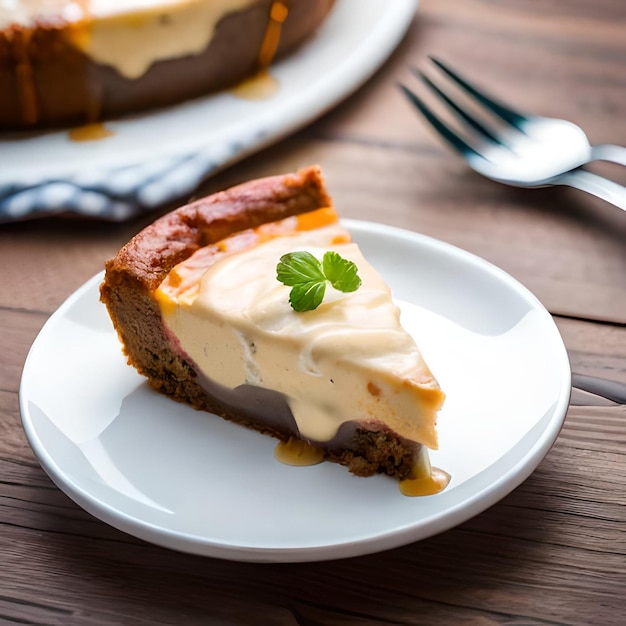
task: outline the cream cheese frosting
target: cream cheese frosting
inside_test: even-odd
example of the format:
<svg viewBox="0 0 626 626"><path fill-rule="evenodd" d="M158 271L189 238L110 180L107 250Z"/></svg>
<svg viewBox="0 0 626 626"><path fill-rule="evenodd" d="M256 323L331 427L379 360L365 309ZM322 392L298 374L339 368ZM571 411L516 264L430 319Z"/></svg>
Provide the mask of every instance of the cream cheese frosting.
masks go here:
<svg viewBox="0 0 626 626"><path fill-rule="evenodd" d="M389 288L384 280L365 259L355 243L333 243L346 240L346 231L338 223L313 230L273 238L249 249L224 256L205 272L196 297L175 302L157 293L165 323L203 374L214 381L231 388L244 384L261 386L284 394L302 437L311 441L322 442L333 438L342 424L351 420L382 423L402 436L434 449L438 447L434 421L444 396L424 361L414 340L400 325L400 310L393 302ZM276 265L282 254L305 249L319 258L328 250L334 250L357 265L362 284L356 292L341 293L328 286L325 299L316 310L298 313L288 305L289 288L276 281Z"/></svg>
<svg viewBox="0 0 626 626"><path fill-rule="evenodd" d="M157 61L199 54L208 46L218 22L227 14L241 10L255 3L254 0L0 0L0 28L5 28L13 24L24 26L32 25L38 21L54 23L60 18L73 26L65 32L71 43L96 62L114 67L122 75L132 80L141 76Z"/></svg>

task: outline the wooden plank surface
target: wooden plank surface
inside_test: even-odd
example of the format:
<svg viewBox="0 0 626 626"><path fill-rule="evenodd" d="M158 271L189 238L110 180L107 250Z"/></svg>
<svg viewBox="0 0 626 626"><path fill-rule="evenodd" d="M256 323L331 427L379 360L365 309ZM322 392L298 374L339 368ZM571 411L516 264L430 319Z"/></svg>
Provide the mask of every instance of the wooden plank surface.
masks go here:
<svg viewBox="0 0 626 626"><path fill-rule="evenodd" d="M21 427L18 394L21 371L31 343L51 313L86 280L96 273L126 240L155 217L159 212L122 224L60 219L2 225L0 236L0 623L63 624L224 624L331 625L418 624L521 624L623 625L626 621L626 408L577 394L556 444L536 470L518 489L472 520L430 539L378 554L325 563L256 565L183 555L139 541L91 517L54 486L36 461ZM410 81L409 65L427 66L427 54L437 55L496 94L528 110L572 120L584 127L592 141L626 144L626 4L622 0L542 0L422 0L407 36L383 68L345 102L306 129L208 180L197 196L254 177L286 171L320 162L340 213L345 217L376 221L408 228L456 245L499 265L535 293L554 316L575 372L626 382L626 214L580 192L564 189L520 190L493 184L472 173L437 140L400 94L397 81ZM626 184L626 168L603 166L597 169Z"/></svg>

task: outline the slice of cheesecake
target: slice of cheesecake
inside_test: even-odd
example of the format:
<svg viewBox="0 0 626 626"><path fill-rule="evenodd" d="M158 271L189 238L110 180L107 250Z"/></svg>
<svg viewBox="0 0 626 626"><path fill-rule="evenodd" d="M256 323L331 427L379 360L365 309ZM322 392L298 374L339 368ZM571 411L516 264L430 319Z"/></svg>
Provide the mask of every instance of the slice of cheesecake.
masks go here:
<svg viewBox="0 0 626 626"><path fill-rule="evenodd" d="M418 460L423 473L425 448L437 449L436 418L445 396L422 358L413 338L401 327L399 311L384 280L366 260L338 219L318 168L312 167L295 174L253 181L203 199L164 216L138 234L107 265L100 296L106 304L129 361L155 388L178 400L281 439L281 457L298 455L303 449L342 464L360 477L382 472L402 479L414 475ZM294 253L304 253L321 262L329 251L357 270L360 287L343 292L326 283L324 297L310 310L296 311L290 301L290 287L277 279L277 265Z"/></svg>

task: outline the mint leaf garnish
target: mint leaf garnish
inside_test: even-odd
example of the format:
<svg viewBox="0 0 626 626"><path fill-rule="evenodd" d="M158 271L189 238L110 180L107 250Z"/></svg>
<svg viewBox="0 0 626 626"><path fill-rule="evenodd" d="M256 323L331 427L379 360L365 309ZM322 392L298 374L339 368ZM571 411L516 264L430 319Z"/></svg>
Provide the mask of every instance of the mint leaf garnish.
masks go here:
<svg viewBox="0 0 626 626"><path fill-rule="evenodd" d="M293 309L298 312L313 310L321 304L326 290L326 280L316 282L311 282L298 284L293 286L290 292L289 301Z"/></svg>
<svg viewBox="0 0 626 626"><path fill-rule="evenodd" d="M360 286L361 282L356 265L352 262L342 257L335 251L327 251L324 255L322 269L326 277L334 288L343 292L352 292L357 290Z"/></svg>
<svg viewBox="0 0 626 626"><path fill-rule="evenodd" d="M289 297L289 302L295 311L302 312L316 309L323 302L327 280L336 289L343 292L352 292L359 288L361 282L356 265L352 262L340 256L337 252L329 251L324 254L322 263L311 253L304 251L299 251L286 254L282 256L276 268L277 280L286 285L292 287Z"/></svg>
<svg viewBox="0 0 626 626"><path fill-rule="evenodd" d="M277 274L277 279L282 283L288 286L293 286L304 283L311 282L324 281L325 277L319 261L315 256L307 251L289 253L282 256L276 268Z"/></svg>

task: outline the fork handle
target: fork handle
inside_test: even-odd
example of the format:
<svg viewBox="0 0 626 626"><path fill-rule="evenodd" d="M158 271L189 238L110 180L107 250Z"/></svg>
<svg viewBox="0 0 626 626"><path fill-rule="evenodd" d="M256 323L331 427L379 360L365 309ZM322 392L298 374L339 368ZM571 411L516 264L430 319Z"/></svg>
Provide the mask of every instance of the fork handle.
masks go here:
<svg viewBox="0 0 626 626"><path fill-rule="evenodd" d="M609 144L602 144L600 145L592 146L591 151L592 160L608 161L626 166L626 147Z"/></svg>
<svg viewBox="0 0 626 626"><path fill-rule="evenodd" d="M620 404L626 404L626 384L617 381L604 379L580 374L572 373L572 387L594 394Z"/></svg>
<svg viewBox="0 0 626 626"><path fill-rule="evenodd" d="M554 178L552 182L557 184L570 186L584 191L602 199L626 211L626 187L608 179L591 172L578 168Z"/></svg>

